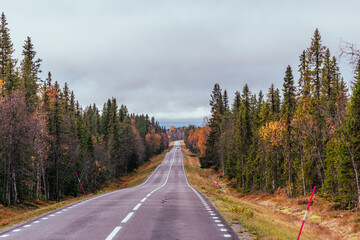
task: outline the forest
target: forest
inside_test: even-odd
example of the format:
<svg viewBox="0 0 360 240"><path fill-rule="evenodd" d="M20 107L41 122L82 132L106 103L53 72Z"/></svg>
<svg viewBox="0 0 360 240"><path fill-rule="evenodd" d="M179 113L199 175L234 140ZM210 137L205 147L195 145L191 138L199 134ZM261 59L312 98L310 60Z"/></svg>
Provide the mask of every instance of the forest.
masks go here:
<svg viewBox="0 0 360 240"><path fill-rule="evenodd" d="M83 194L74 171L77 172L86 192L95 192L107 180L119 177L132 171L142 164L155 154L159 153L168 147L168 139L165 128L160 127L158 122L146 115L140 115L130 114L125 105L119 106L115 98L108 99L101 110L94 104L83 109L75 98L74 92L70 90L67 83L61 88L57 81L53 81L50 71L45 79L41 79L41 60L37 55L30 37L24 41L21 62L13 57L14 49L5 15L2 12L0 31L0 204L9 205L18 203L28 200L58 201L67 196L75 196Z"/></svg>
<svg viewBox="0 0 360 240"><path fill-rule="evenodd" d="M340 72L337 57L331 55L330 49L322 44L320 32L316 29L309 47L300 54L297 70L300 77L295 80L291 66L286 67L282 89L275 88L273 83L265 94L261 91L256 95L251 91L246 83L241 92L236 91L234 99L231 105L226 89L223 91L216 83L210 97L211 117L207 124L200 128L192 126L188 127L185 132L185 142L188 148L199 155L201 167L208 168L223 169L227 178L231 181L231 185L243 193L273 193L279 189L285 189L287 197L308 196L314 186L317 186L317 194L335 202L335 209L359 209L360 199L359 171L360 153L360 62L354 65L354 75L350 92Z"/></svg>

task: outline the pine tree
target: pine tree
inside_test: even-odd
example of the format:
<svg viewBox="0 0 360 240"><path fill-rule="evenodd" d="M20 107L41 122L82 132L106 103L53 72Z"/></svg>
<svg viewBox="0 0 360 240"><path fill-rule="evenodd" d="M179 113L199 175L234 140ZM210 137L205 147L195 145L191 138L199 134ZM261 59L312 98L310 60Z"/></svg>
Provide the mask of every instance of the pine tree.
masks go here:
<svg viewBox="0 0 360 240"><path fill-rule="evenodd" d="M219 84L215 83L211 96L210 103L212 116L210 120L210 124L209 125L211 130L210 131L206 144L205 156L200 158L201 168L208 168L214 165L218 167L220 166L220 160L219 153L220 149L219 142L221 132L220 132L221 116L224 110L223 100L221 91Z"/></svg>
<svg viewBox="0 0 360 240"><path fill-rule="evenodd" d="M322 44L321 37L318 29L316 29L313 37L312 40L310 48L308 49L309 57L309 61L311 69L312 81L314 88L312 89L313 91L313 96L318 103L320 100L320 94L322 82L321 81L321 74L324 58L326 46L325 48Z"/></svg>
<svg viewBox="0 0 360 240"><path fill-rule="evenodd" d="M271 113L272 117L273 120L277 120L279 116L280 110L280 105L281 105L279 89L275 89L274 84L271 84L271 86L269 89L268 95L267 95L270 106Z"/></svg>
<svg viewBox="0 0 360 240"><path fill-rule="evenodd" d="M346 132L344 135L347 152L347 161L343 164L348 166L347 171L344 169L343 175L347 172L345 176L349 177L353 179L352 181L346 181L343 185L351 191L351 185L355 185L356 192L357 208L360 209L360 178L359 174L360 156L360 102L360 62L359 60L355 73L355 79L352 96L351 96L349 105L348 106L348 116L345 128ZM352 167L352 171L348 171L351 169Z"/></svg>
<svg viewBox="0 0 360 240"><path fill-rule="evenodd" d="M4 81L4 93L5 95L9 95L15 90L19 88L20 84L20 80L19 73L15 70L15 66L14 61L8 60L5 69L5 74L2 76Z"/></svg>
<svg viewBox="0 0 360 240"><path fill-rule="evenodd" d="M40 69L40 65L41 59L39 59L35 60L36 54L36 52L34 51L32 42L30 37L27 37L27 39L24 44L23 46L23 50L22 54L24 58L21 63L21 73L22 87L25 89L26 93L26 100L29 106L30 106L34 105L37 100L37 94L36 94L38 87L38 83L37 83L39 79L38 75L41 71Z"/></svg>
<svg viewBox="0 0 360 240"><path fill-rule="evenodd" d="M225 112L229 111L229 104L228 95L226 90L224 90L223 99L224 108Z"/></svg>
<svg viewBox="0 0 360 240"><path fill-rule="evenodd" d="M309 49L308 48L310 67L311 67L312 91L312 102L314 110L313 116L315 121L314 128L314 143L316 150L316 156L318 171L319 172L320 184L323 185L324 173L324 161L325 155L324 151L325 147L323 143L324 132L324 117L322 113L321 92L322 82L321 76L324 59L326 47L322 45L321 37L318 29L316 29Z"/></svg>
<svg viewBox="0 0 360 240"><path fill-rule="evenodd" d="M308 55L306 51L304 50L300 56L299 59L300 59L300 63L298 71L299 71L300 75L300 77L298 82L299 88L299 95L304 97L308 97L310 94L312 90L311 84L310 71L309 61L307 55Z"/></svg>
<svg viewBox="0 0 360 240"><path fill-rule="evenodd" d="M220 106L218 106L219 100L220 98L221 100L221 89L219 85L219 84L216 83L214 86L209 103L211 107L211 112L213 113L218 110Z"/></svg>
<svg viewBox="0 0 360 240"><path fill-rule="evenodd" d="M288 176L289 195L293 197L293 184L295 180L295 167L293 164L293 154L292 150L293 142L292 135L293 135L291 122L293 118L296 108L295 92L296 90L294 85L294 81L291 67L288 66L285 74L283 88L283 98L282 113L285 123L285 144L284 142L285 148L285 172Z"/></svg>
<svg viewBox="0 0 360 240"><path fill-rule="evenodd" d="M12 59L12 55L14 51L13 46L10 35L7 21L4 13L3 11L1 15L0 36L0 79L3 79L5 74L6 70L5 70L8 64L13 65L15 65L15 61Z"/></svg>

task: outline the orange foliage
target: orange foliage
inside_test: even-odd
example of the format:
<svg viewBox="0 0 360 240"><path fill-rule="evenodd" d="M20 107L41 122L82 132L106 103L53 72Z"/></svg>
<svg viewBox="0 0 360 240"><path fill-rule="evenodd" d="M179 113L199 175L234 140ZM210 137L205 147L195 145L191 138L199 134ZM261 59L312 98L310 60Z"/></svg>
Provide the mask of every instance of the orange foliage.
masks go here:
<svg viewBox="0 0 360 240"><path fill-rule="evenodd" d="M0 95L2 93L2 89L4 84L3 82L4 81L0 79Z"/></svg>
<svg viewBox="0 0 360 240"><path fill-rule="evenodd" d="M204 156L206 148L206 144L208 136L210 131L210 127L207 125L205 126L200 128L194 129L196 130L191 129L189 132L188 140L189 146L190 144L192 148L198 150L199 152L200 157Z"/></svg>
<svg viewBox="0 0 360 240"><path fill-rule="evenodd" d="M261 138L265 141L270 143L272 145L280 145L283 138L283 133L285 129L283 122L279 121L272 121L267 123L259 129L259 134Z"/></svg>
<svg viewBox="0 0 360 240"><path fill-rule="evenodd" d="M54 87L55 86L48 86L45 92L45 88L43 87L40 88L39 91L40 92L42 97L44 98L45 94L46 94L49 100L49 103L51 107L55 101L57 95L58 97L59 93Z"/></svg>
<svg viewBox="0 0 360 240"><path fill-rule="evenodd" d="M138 135L139 135L139 134L136 128L136 121L133 117L131 120L131 126L133 134Z"/></svg>
<svg viewBox="0 0 360 240"><path fill-rule="evenodd" d="M199 134L198 147L200 151L200 157L203 157L205 154L206 148L206 144L207 140L210 130L211 129L207 126L201 128Z"/></svg>
<svg viewBox="0 0 360 240"><path fill-rule="evenodd" d="M147 133L145 137L145 140L148 145L152 146L152 138L150 133Z"/></svg>

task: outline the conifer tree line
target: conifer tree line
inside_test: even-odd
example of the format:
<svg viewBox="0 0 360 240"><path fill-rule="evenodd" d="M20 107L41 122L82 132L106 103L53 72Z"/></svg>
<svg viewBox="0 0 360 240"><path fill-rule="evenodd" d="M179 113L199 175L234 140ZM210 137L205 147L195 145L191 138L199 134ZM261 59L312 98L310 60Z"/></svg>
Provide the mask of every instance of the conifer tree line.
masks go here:
<svg viewBox="0 0 360 240"><path fill-rule="evenodd" d="M227 177L238 190L245 193L250 192L263 192L272 193L279 189L285 189L288 197L307 196L316 184L319 194L336 202L335 207L346 209L358 208L360 201L359 169L360 161L360 61L357 65L354 76L351 97L341 75L336 57L332 56L329 49L323 45L319 31L316 29L309 47L302 52L299 58L299 64L296 70L300 73L299 79L294 79L293 70L289 65L285 70L282 89L276 89L272 83L265 95L261 90L257 95L251 92L246 83L241 92L236 91L233 103L230 107L226 90L222 91L219 85L215 84L210 98L211 117L207 126L197 129L193 126L188 128L185 133L185 142L191 150L199 153L201 167L206 168L213 167L224 170Z"/></svg>
<svg viewBox="0 0 360 240"><path fill-rule="evenodd" d="M0 31L0 203L6 205L14 204L23 201L36 199L45 200L60 200L65 196L75 196L82 193L74 171L77 172L87 192L97 191L105 181L131 172L155 154L159 153L168 147L168 139L165 128L160 127L157 121L147 115L140 115L130 114L124 105L119 106L115 98L108 99L101 110L94 104L83 109L66 83L63 87L59 86L58 82L53 80L50 72L45 80L40 78L41 59L37 55L30 37L25 40L22 52L22 61L13 58L14 49L5 15L2 12Z"/></svg>

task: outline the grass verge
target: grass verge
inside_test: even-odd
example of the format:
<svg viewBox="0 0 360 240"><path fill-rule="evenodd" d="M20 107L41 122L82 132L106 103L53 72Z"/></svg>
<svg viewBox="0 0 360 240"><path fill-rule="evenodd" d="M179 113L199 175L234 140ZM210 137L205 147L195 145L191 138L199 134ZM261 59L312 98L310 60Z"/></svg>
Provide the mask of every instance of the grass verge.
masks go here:
<svg viewBox="0 0 360 240"><path fill-rule="evenodd" d="M172 144L170 146L167 150L160 154L153 157L148 161L147 161L134 172L127 175L122 178L114 179L106 182L103 186L98 192L87 195L87 197L81 196L83 197L69 198L59 202L46 202L37 200L33 201L27 201L21 204L13 205L8 207L4 207L0 205L0 229L2 229L32 218L36 217L64 206L75 202L80 200L104 193L124 188L134 187L134 186L138 185L148 178L149 176L163 160L167 152L170 151Z"/></svg>
<svg viewBox="0 0 360 240"><path fill-rule="evenodd" d="M234 184L221 176L219 181L220 189L213 193L218 174L212 169L201 169L198 158L182 145L186 174L191 185L202 192L216 207L229 224L239 224L248 229L249 235L256 239L296 239L303 219L309 198L287 198L285 192L280 190L274 194L270 195L266 194L258 194L246 195L238 193L234 188L229 187ZM360 239L360 217L358 213L353 213L342 211L335 211L331 210L331 204L325 200L315 196L308 215L300 239Z"/></svg>

